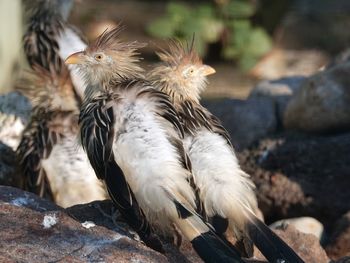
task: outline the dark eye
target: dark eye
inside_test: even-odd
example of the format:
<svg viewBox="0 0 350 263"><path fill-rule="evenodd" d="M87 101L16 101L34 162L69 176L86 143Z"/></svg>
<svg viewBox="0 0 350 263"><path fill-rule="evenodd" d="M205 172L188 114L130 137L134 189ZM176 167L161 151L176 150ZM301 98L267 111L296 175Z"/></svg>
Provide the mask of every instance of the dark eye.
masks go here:
<svg viewBox="0 0 350 263"><path fill-rule="evenodd" d="M194 71L195 70L191 68L189 71L189 72L191 75Z"/></svg>
<svg viewBox="0 0 350 263"><path fill-rule="evenodd" d="M100 60L102 59L102 55L101 54L97 54L96 56L95 54L95 59Z"/></svg>

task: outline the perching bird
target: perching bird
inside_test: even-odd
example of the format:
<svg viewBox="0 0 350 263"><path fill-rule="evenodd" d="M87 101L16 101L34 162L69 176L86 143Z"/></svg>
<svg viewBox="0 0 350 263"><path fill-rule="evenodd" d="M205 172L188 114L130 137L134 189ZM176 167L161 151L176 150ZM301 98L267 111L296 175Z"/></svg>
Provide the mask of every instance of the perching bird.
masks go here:
<svg viewBox="0 0 350 263"><path fill-rule="evenodd" d="M249 176L240 167L228 134L218 119L200 104L200 94L206 86L207 81L206 76L216 72L213 68L203 63L192 47L184 48L179 42L173 41L170 45L170 50L157 53L163 62L151 71L149 75L152 85L161 91L169 95L180 117L185 133L184 145L191 162L195 183L199 191L199 196L202 203L202 212L212 223L218 234L222 235L228 230L232 230L234 234L246 255L252 255L253 250L252 241L270 262L303 262L294 251L290 248L254 215L257 208L257 203L254 191L254 185Z"/></svg>
<svg viewBox="0 0 350 263"><path fill-rule="evenodd" d="M190 184L191 175L188 159L184 153L184 149L181 142L182 130L177 116L169 100L167 95L154 89L143 77L142 70L138 64L137 49L143 46L135 42L124 43L119 40L120 27L109 31L105 32L92 44L86 50L70 55L65 63L78 65L87 82L86 96L80 113L81 135L81 140L98 177L106 182L107 187L112 198L132 227L138 231L142 238L147 240L150 230L145 228L147 222L167 233L172 232L174 227L180 230L184 236L190 240L197 253L207 262L242 262L237 252L233 250L220 240L196 212L196 205L195 194Z"/></svg>
<svg viewBox="0 0 350 263"><path fill-rule="evenodd" d="M51 199L61 206L66 207L74 205L109 198L103 185L96 177L94 172L84 151L78 142L78 126L79 106L75 97L68 70L63 66L58 76L55 70L49 71L39 66L34 66L34 72L28 74L22 79L17 88L31 100L33 107L31 118L23 133L22 139L17 150L17 155L22 177L22 186L25 190L33 192L43 197Z"/></svg>
<svg viewBox="0 0 350 263"><path fill-rule="evenodd" d="M24 50L29 66L33 68L34 65L38 65L48 70L54 70L59 75L63 66L65 68L64 61L67 56L72 53L84 49L86 45L85 41L80 32L74 27L66 22L73 4L73 0L37 0L35 1L25 1L26 9L29 17L27 22L28 26L23 38L24 44ZM81 77L74 66L69 66L70 73L74 86L74 90L81 99L85 89L85 84Z"/></svg>

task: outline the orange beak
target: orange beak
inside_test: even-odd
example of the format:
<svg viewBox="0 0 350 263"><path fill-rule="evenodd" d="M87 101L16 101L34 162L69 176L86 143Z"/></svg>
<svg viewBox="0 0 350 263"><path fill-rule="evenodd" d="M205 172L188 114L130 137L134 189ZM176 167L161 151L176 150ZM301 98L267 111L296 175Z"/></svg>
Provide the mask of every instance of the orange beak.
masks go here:
<svg viewBox="0 0 350 263"><path fill-rule="evenodd" d="M207 65L203 65L202 68L203 75L206 76L210 75L215 73L217 71L212 67Z"/></svg>
<svg viewBox="0 0 350 263"><path fill-rule="evenodd" d="M69 56L68 57L65 61L65 64L82 64L84 60L83 59L84 52L82 51L74 53Z"/></svg>

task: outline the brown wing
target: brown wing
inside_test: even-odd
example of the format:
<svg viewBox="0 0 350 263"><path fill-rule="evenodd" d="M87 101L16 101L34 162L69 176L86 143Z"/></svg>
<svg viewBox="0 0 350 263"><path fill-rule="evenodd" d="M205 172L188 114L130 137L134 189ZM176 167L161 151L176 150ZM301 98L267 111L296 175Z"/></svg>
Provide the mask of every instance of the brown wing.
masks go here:
<svg viewBox="0 0 350 263"><path fill-rule="evenodd" d="M16 152L20 169L21 169L22 181L22 185L23 189L37 194L42 197L53 200L53 197L49 182L45 171L41 165L41 160L48 158L54 145L57 143L61 135L55 131L49 129L49 114L42 109L35 108L32 118L25 130L21 141Z"/></svg>

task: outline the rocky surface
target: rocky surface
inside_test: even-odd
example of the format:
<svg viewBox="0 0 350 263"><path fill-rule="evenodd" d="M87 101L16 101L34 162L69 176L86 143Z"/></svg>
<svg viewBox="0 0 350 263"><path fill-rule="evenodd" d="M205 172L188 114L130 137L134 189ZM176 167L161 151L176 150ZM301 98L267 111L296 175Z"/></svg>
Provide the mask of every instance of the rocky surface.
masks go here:
<svg viewBox="0 0 350 263"><path fill-rule="evenodd" d="M79 205L66 209L57 206L32 194L10 187L0 186L0 234L2 238L0 242L0 260L4 259L8 262L107 262L187 262L198 263L202 262L194 252L189 242L184 241L179 250L168 240L162 239L165 253L161 254L145 246L138 240L137 236L127 225L113 207L110 201L96 201L89 204ZM325 254L315 237L300 233L291 227L275 231L302 257L307 260L313 257L319 261L305 261L324 263ZM248 263L259 262L265 262L262 256L257 253L257 257L253 260L244 260Z"/></svg>
<svg viewBox="0 0 350 263"><path fill-rule="evenodd" d="M275 113L275 106L272 99L267 97L263 97L261 98L254 98L246 100L228 99L217 101L206 101L202 103L215 115L220 119L225 127L231 135L233 145L238 149L242 149L250 145L266 135L275 131L277 127L277 121Z"/></svg>
<svg viewBox="0 0 350 263"><path fill-rule="evenodd" d="M0 141L15 150L19 144L22 132L29 118L31 110L31 106L27 98L17 92L10 92L0 96Z"/></svg>
<svg viewBox="0 0 350 263"><path fill-rule="evenodd" d="M320 223L317 219L310 217L297 217L299 218L294 218L284 219L277 221L271 224L270 227L274 229L282 229L288 226L292 226L297 230L302 233L309 234L311 234L318 238L318 240L321 240L323 235L324 228L321 222Z"/></svg>
<svg viewBox="0 0 350 263"><path fill-rule="evenodd" d="M326 253L319 243L318 239L314 235L302 233L297 230L292 226L288 225L275 230L275 231L284 241L290 245L290 247L297 251L299 256L307 263L328 263L329 259ZM259 252L254 254L257 258L261 258L261 254Z"/></svg>
<svg viewBox="0 0 350 263"><path fill-rule="evenodd" d="M299 88L301 84L306 78L302 76L294 76L292 77L285 77L280 79L272 80L266 80L259 83L255 86L248 97L249 99L253 98L266 97L270 98L274 101L277 113L278 124L281 124L283 119L284 112L289 101Z"/></svg>
<svg viewBox="0 0 350 263"><path fill-rule="evenodd" d="M349 75L350 71L350 63L346 63L337 65L315 75L303 82L303 84L290 101L286 109L284 116L284 126L289 129L294 129L308 132L317 133L332 132L350 129L350 91L349 87L350 83Z"/></svg>
<svg viewBox="0 0 350 263"><path fill-rule="evenodd" d="M122 234L97 225L92 222L81 223L75 220L60 208L31 194L12 188L0 186L0 216L1 220L0 231L2 237L0 241L0 254L9 262L124 262L168 262L166 257L146 247L140 243Z"/></svg>
<svg viewBox="0 0 350 263"><path fill-rule="evenodd" d="M332 136L311 136L291 134L283 134L267 139L261 140L259 144L238 154L243 169L249 173L257 186L257 193L260 208L265 216L265 220L269 223L282 218L289 218L302 216L311 216L322 222L326 228L330 226L345 213L350 210L350 193L349 189L350 181L349 173L350 167L348 160L350 153L350 133Z"/></svg>
<svg viewBox="0 0 350 263"><path fill-rule="evenodd" d="M350 211L349 211L338 220L334 224L332 233L330 237L326 246L326 250L329 257L335 260L340 258L341 257L350 256ZM349 262L350 262L350 257L348 258Z"/></svg>
<svg viewBox="0 0 350 263"><path fill-rule="evenodd" d="M312 49L306 49L300 50L294 49L282 49L277 47L273 49L260 60L254 67L251 71L251 74L255 77L261 79L267 79L271 80L286 77L302 75L303 76L309 76L315 73L322 67L328 63L329 57L323 52L318 50Z"/></svg>

